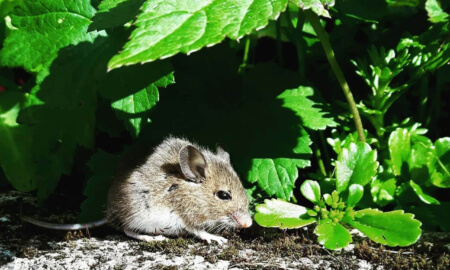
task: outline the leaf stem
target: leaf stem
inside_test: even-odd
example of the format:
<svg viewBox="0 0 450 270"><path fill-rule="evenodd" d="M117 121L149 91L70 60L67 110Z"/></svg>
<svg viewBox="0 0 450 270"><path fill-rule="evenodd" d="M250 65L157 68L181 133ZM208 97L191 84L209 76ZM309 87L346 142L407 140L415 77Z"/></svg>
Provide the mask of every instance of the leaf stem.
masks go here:
<svg viewBox="0 0 450 270"><path fill-rule="evenodd" d="M248 58L249 51L250 45L250 37L247 37L245 41L245 48L243 57L243 61L239 68L239 72L241 72L247 68Z"/></svg>
<svg viewBox="0 0 450 270"><path fill-rule="evenodd" d="M305 60L304 51L305 51L302 45L303 37L303 29L305 21L305 17L302 9L299 9L297 17L297 22L296 26L293 25L292 20L289 9L288 5L286 12L286 18L291 29L293 30L294 42L296 46L297 53L298 67L298 71L302 80L306 79L305 68Z"/></svg>
<svg viewBox="0 0 450 270"><path fill-rule="evenodd" d="M349 105L351 113L353 114L355 125L358 135L359 141L365 142L365 138L362 123L357 107L350 89L341 69L336 60L334 52L329 41L328 35L322 26L319 17L311 10L309 9L304 11L306 18L311 24L319 39L324 49L325 54L336 77L343 91Z"/></svg>

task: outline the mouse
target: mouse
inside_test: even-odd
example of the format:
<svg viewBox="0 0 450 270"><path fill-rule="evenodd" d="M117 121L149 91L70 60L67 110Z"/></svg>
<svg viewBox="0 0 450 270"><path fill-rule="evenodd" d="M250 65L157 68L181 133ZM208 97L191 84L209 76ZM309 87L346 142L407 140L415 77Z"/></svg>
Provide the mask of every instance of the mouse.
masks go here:
<svg viewBox="0 0 450 270"><path fill-rule="evenodd" d="M252 220L249 210L249 200L241 181L231 164L229 153L218 146L215 152L191 142L187 139L170 136L160 143L141 163L126 171L119 171L109 187L106 208L106 219L86 224L53 224L40 221L24 216L23 220L36 225L52 229L73 230L102 225L106 223L123 232L129 237L143 241L163 240L168 237L191 235L210 243L214 241L221 245L227 243L227 239L214 233L241 228L249 228L252 224Z"/></svg>

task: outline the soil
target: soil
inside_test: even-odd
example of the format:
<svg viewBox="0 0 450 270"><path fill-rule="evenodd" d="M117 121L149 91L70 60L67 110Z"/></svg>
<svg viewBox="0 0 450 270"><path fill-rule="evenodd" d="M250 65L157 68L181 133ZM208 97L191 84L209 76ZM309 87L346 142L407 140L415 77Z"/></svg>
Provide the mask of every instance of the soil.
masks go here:
<svg viewBox="0 0 450 270"><path fill-rule="evenodd" d="M395 269L450 269L450 233L424 233L417 244L405 248L381 246L369 240L355 230L353 232L353 243L343 250L337 251L330 251L319 245L313 232L315 226L294 230L284 231L259 227L256 224L249 229L236 232L228 232L223 235L230 241L225 245L209 244L193 238L177 238L146 243L133 240L106 226L88 231L65 232L43 229L24 223L20 220L20 213L38 209L36 213L41 219L56 222L73 222L77 213L66 210L52 215L44 209L39 209L31 195L14 191L0 193L0 269L182 269Z"/></svg>

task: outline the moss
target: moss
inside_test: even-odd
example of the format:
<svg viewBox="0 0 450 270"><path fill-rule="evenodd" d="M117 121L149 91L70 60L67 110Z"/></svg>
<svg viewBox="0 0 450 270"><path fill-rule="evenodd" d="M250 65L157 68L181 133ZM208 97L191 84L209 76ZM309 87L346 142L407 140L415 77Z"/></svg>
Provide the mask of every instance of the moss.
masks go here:
<svg viewBox="0 0 450 270"><path fill-rule="evenodd" d="M186 254L190 243L192 243L192 240L188 240L180 237L175 239L170 239L163 241L140 242L139 243L140 248L143 250L153 252L163 252L172 254L177 255L181 255Z"/></svg>

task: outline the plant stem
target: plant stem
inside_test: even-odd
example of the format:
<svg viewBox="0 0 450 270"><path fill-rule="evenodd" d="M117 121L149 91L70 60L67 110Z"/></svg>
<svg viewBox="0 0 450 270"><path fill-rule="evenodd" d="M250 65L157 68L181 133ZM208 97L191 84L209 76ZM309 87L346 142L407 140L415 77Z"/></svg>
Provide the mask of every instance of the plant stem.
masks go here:
<svg viewBox="0 0 450 270"><path fill-rule="evenodd" d="M351 113L353 114L355 125L358 135L359 141L365 142L364 130L363 129L362 122L353 97L348 84L339 65L338 64L333 50L329 41L328 35L322 26L319 17L312 11L309 9L304 12L306 17L310 22L320 41L324 49L326 56L335 75L343 91L349 105Z"/></svg>
<svg viewBox="0 0 450 270"><path fill-rule="evenodd" d="M305 51L302 45L303 37L303 32L302 32L304 25L305 21L305 17L302 9L299 9L299 11L297 17L297 25L295 26L293 25L291 16L290 15L289 7L288 6L285 15L286 13L286 19L288 23L294 34L294 42L296 46L298 63L298 71L300 75L301 80L305 80L306 79L305 68L305 60L304 51Z"/></svg>
<svg viewBox="0 0 450 270"><path fill-rule="evenodd" d="M250 44L250 37L246 37L245 49L243 59L243 61L239 68L239 72L241 72L246 69L248 61L248 56Z"/></svg>

